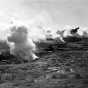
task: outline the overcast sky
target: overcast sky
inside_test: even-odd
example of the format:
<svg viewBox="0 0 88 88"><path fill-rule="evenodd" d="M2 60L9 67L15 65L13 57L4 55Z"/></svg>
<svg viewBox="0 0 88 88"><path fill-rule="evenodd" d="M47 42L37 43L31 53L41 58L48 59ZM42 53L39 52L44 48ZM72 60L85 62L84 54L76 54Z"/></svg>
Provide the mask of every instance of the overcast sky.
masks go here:
<svg viewBox="0 0 88 88"><path fill-rule="evenodd" d="M40 20L48 24L55 24L64 25L68 24L69 25L73 24L73 25L75 24L83 26L88 26L88 0L0 0L0 22L8 22L13 19L19 19L23 21L24 20L29 20L31 22L35 20L36 20L36 24L38 20Z"/></svg>

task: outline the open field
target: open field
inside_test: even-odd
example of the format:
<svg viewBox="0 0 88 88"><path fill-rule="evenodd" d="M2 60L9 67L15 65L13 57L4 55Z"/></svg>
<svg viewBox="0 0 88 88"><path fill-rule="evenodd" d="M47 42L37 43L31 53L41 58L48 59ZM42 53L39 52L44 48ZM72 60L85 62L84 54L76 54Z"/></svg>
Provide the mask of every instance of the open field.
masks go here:
<svg viewBox="0 0 88 88"><path fill-rule="evenodd" d="M62 46L57 49L58 48L53 46L55 45L48 46L53 47L52 49L50 48L46 45L46 49L40 49L42 50L38 53L36 54L40 55L40 58L34 61L28 62L22 62L16 64L14 59L11 64L11 60L10 63L7 63L8 61L0 61L0 88L88 88L88 52L87 47L85 50L85 41L83 44L82 41L79 43L75 42L75 43L70 42L65 45ZM74 45L74 46L72 45L73 43ZM41 56L40 54L41 52Z"/></svg>

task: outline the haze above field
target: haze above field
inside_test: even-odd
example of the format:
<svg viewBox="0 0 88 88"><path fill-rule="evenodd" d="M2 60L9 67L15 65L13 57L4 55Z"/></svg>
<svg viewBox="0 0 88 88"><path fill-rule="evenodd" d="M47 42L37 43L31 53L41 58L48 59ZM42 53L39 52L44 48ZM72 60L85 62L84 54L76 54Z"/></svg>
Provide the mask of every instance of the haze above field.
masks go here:
<svg viewBox="0 0 88 88"><path fill-rule="evenodd" d="M65 24L72 25L70 24L74 25L74 24L82 26L87 26L88 20L88 10L87 12L88 6L88 0L0 0L0 20L1 24L5 23L9 23L13 20L28 21L29 21L29 23L39 24L41 23L45 25L59 24L60 26L67 25Z"/></svg>

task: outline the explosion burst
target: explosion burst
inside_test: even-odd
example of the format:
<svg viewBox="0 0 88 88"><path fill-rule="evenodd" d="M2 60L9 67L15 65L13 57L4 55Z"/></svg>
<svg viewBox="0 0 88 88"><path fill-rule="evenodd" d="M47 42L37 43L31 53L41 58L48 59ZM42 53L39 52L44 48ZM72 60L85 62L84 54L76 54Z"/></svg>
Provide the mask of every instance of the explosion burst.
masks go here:
<svg viewBox="0 0 88 88"><path fill-rule="evenodd" d="M9 26L4 27L4 30L0 30L0 40L1 42L4 41L7 43L10 48L10 53L15 55L19 55L25 59L27 60L34 59L38 58L35 53L36 51L37 53L37 47L36 42L40 42L39 43L43 41L47 41L47 39L54 39L58 38L61 42L65 43L66 41L63 39L71 36L78 36L82 37L83 36L88 37L88 34L87 27L85 28L81 28L77 26L72 26L68 25L64 26L61 30L58 25L57 29L55 26L50 26L46 27L46 26L40 24L32 26L30 26L27 22L27 24L20 22L16 22L18 23L7 25Z"/></svg>

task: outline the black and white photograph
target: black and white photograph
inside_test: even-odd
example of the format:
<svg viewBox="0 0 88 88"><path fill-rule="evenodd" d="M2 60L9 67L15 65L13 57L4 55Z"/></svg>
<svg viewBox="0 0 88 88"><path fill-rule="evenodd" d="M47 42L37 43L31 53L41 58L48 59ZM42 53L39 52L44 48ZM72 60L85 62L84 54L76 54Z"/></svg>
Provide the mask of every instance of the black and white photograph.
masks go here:
<svg viewBox="0 0 88 88"><path fill-rule="evenodd" d="M0 0L0 88L88 88L88 0Z"/></svg>

